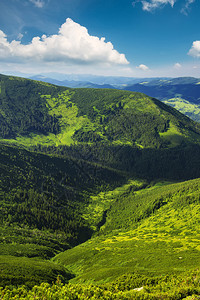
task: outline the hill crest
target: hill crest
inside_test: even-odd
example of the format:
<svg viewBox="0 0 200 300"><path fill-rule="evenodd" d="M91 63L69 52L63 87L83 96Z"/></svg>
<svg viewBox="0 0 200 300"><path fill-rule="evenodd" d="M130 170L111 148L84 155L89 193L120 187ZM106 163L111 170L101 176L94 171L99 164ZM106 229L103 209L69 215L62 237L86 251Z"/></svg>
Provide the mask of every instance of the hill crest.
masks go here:
<svg viewBox="0 0 200 300"><path fill-rule="evenodd" d="M108 144L131 145L135 147L149 148L172 147L179 145L183 142L198 142L200 139L200 132L197 124L173 109L148 96L139 93L119 90L103 89L71 89L67 88L21 78L9 77L1 74L0 105L0 121L1 125L0 134L1 139L27 146L42 144L43 145L68 145L84 143L94 143L99 142Z"/></svg>

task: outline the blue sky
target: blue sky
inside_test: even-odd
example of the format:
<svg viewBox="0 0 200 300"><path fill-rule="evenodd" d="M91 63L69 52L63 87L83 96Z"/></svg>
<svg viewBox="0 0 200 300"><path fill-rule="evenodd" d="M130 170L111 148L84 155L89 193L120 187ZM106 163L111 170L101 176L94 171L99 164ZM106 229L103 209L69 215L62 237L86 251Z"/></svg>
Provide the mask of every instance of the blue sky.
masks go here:
<svg viewBox="0 0 200 300"><path fill-rule="evenodd" d="M83 73L140 77L167 76L193 76L200 77L200 2L196 0L136 0L135 2L126 0L28 0L0 0L0 72L6 71L32 73L52 72L73 73Z"/></svg>

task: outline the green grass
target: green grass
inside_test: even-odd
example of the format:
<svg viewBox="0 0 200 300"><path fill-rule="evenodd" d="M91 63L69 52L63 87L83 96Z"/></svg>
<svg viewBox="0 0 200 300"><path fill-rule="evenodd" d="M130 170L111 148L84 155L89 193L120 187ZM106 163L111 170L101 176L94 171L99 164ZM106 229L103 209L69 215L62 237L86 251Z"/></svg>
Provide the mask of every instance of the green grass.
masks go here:
<svg viewBox="0 0 200 300"><path fill-rule="evenodd" d="M51 231L35 229L31 229L25 226L24 227L15 225L8 225L0 226L0 241L1 249L5 249L9 255L13 255L15 249L15 245L16 247L21 247L20 253L24 256L32 257L35 256L43 256L48 250L48 258L50 258L57 253L69 248L70 247L66 239L66 235L61 233L60 234L51 232ZM33 249L38 249L36 251ZM44 250L44 254L40 255L42 254ZM30 249L30 254L29 252Z"/></svg>
<svg viewBox="0 0 200 300"><path fill-rule="evenodd" d="M60 94L59 94L57 98L53 98L49 95L43 96L47 102L47 106L49 110L49 114L53 116L55 116L59 118L59 123L61 130L62 131L58 134L53 138L57 140L56 145L62 144L67 145L74 143L74 141L72 137L75 131L79 129L89 123L89 121L87 117L82 116L78 116L78 108L74 103L70 101L72 96L74 92L66 90L66 91Z"/></svg>
<svg viewBox="0 0 200 300"><path fill-rule="evenodd" d="M189 117L195 121L200 121L200 106L197 104L195 104L181 98L180 98L176 97L178 98L174 98L168 99L163 101L164 103L169 105L173 107L182 113Z"/></svg>
<svg viewBox="0 0 200 300"><path fill-rule="evenodd" d="M43 259L47 259L53 256L54 256L55 253L51 248L35 244L17 244L13 242L10 244L0 244L0 251L1 255L8 255L20 257L20 256L27 257L39 257Z"/></svg>
<svg viewBox="0 0 200 300"><path fill-rule="evenodd" d="M43 282L50 282L48 283L55 282L58 275L61 275L65 279L69 279L73 276L68 272L63 267L48 261L23 257L19 257L6 255L0 255L0 266L1 272L0 276L1 286L16 285L24 284L30 287L34 286L36 284Z"/></svg>
<svg viewBox="0 0 200 300"><path fill-rule="evenodd" d="M101 283L114 280L120 275L127 273L136 273L143 274L147 276L161 276L175 274L179 274L187 270L193 270L200 267L200 249L199 245L200 241L199 227L200 221L200 179L171 185L165 185L148 188L142 191L135 192L132 196L122 198L122 203L115 203L107 217L105 225L101 228L100 235L92 239L87 242L60 254L55 257L55 261L64 265L77 276L71 282L87 283L96 282Z"/></svg>
<svg viewBox="0 0 200 300"><path fill-rule="evenodd" d="M123 185L118 187L113 190L101 192L96 195L92 195L89 199L87 205L83 214L83 218L90 222L91 225L94 230L97 230L100 223L101 225L102 222L102 217L105 213L112 205L114 203L115 203L117 198L122 196L125 195L131 191L129 190L139 190L143 188L148 184L145 180L137 180L129 179L128 182Z"/></svg>
<svg viewBox="0 0 200 300"><path fill-rule="evenodd" d="M162 139L171 145L169 146L171 147L175 147L181 144L181 142L185 139L183 135L174 124L170 123L169 128L166 132L160 133L159 133Z"/></svg>
<svg viewBox="0 0 200 300"><path fill-rule="evenodd" d="M44 299L49 300L53 299L57 300L66 299L79 299L83 300L96 299L134 299L139 300L148 299L152 300L159 299L169 299L173 300L184 299L193 300L197 299L200 291L198 283L200 278L199 271L181 274L183 276L177 276L154 278L137 275L139 274L126 275L122 276L117 280L109 284L95 285L73 284L63 284L59 279L52 285L45 283L34 286L30 291L25 287L12 288L7 287L4 289L0 289L0 295L2 300L19 299L29 300L38 299Z"/></svg>
<svg viewBox="0 0 200 300"><path fill-rule="evenodd" d="M50 260L53 256L61 251L68 249L70 247L64 234L56 234L52 232L39 230L35 229L23 228L19 226L9 225L11 226L0 226L0 233L0 284L1 286L12 285L20 285L24 284L29 287L31 287L44 281L49 282L55 281L58 275L62 276L63 280L67 280L67 278L71 278L70 274L61 266L52 263Z"/></svg>
<svg viewBox="0 0 200 300"><path fill-rule="evenodd" d="M50 133L47 135L41 134L31 133L27 136L18 136L14 139L4 139L4 141L12 143L20 144L25 146L44 145L56 145L54 146L63 145L69 145L74 144L73 136L76 130L78 130L83 126L87 126L91 123L88 118L83 116L78 116L78 109L76 105L70 101L71 97L74 93L67 90L65 92L61 93L56 97L52 97L51 95L41 95L41 98L46 100L46 107L48 108L49 114L53 117L57 117L59 121L60 133L56 134Z"/></svg>

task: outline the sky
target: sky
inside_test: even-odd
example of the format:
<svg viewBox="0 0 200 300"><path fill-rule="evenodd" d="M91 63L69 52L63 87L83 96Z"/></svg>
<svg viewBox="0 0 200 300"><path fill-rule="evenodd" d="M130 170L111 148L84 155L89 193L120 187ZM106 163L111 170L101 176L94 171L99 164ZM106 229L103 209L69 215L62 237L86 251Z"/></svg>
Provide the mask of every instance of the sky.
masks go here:
<svg viewBox="0 0 200 300"><path fill-rule="evenodd" d="M83 74L106 75L137 77L168 77L189 76L200 77L200 0L194 0L59 0L0 0L0 73L7 72L14 73L18 72L36 74L51 72L56 72L70 74Z"/></svg>

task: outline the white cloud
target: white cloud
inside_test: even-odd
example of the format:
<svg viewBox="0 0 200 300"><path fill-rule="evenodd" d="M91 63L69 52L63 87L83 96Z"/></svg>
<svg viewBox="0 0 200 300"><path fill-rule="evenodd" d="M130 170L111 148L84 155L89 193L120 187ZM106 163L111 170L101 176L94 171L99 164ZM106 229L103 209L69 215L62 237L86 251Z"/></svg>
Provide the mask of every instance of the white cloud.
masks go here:
<svg viewBox="0 0 200 300"><path fill-rule="evenodd" d="M145 66L147 65L141 64L137 67L135 68L139 69L143 71L145 71L149 70L149 67Z"/></svg>
<svg viewBox="0 0 200 300"><path fill-rule="evenodd" d="M136 3L141 2L142 4L142 9L145 11L152 12L157 9L162 8L167 5L169 4L173 9L174 4L178 1L176 0L135 0L132 4L134 7ZM190 12L190 6L197 0L185 0L185 2L180 11L182 13L186 15L188 15L189 10Z"/></svg>
<svg viewBox="0 0 200 300"><path fill-rule="evenodd" d="M24 35L21 33L19 33L17 37L18 40L21 40L22 39Z"/></svg>
<svg viewBox="0 0 200 300"><path fill-rule="evenodd" d="M175 69L179 69L183 66L179 63L175 63L174 66Z"/></svg>
<svg viewBox="0 0 200 300"><path fill-rule="evenodd" d="M46 3L42 0L28 0L35 5L35 6L39 8L43 8L45 4Z"/></svg>
<svg viewBox="0 0 200 300"><path fill-rule="evenodd" d="M186 0L186 2L184 6L181 10L182 13L186 15L188 15L188 13L190 9L190 5L194 3L196 1L194 0Z"/></svg>
<svg viewBox="0 0 200 300"><path fill-rule="evenodd" d="M137 0L134 2L133 3L134 6L136 2L141 2L142 4L143 11L144 10L150 12L156 9L161 8L166 5L169 4L170 4L172 8L173 7L176 0L152 0L148 1L144 0Z"/></svg>
<svg viewBox="0 0 200 300"><path fill-rule="evenodd" d="M190 55L194 57L200 57L200 41L194 41L191 48L188 53L188 55Z"/></svg>
<svg viewBox="0 0 200 300"><path fill-rule="evenodd" d="M14 40L9 42L4 32L0 30L0 60L10 62L14 62L23 63L28 61L31 62L60 62L71 65L74 64L96 64L119 65L125 65L129 63L124 55L115 50L111 42L105 42L105 38L98 38L98 37L89 35L87 28L82 26L68 18L59 30L58 34L48 36L44 35L41 37L34 37L30 43L26 45L23 44L19 41Z"/></svg>

